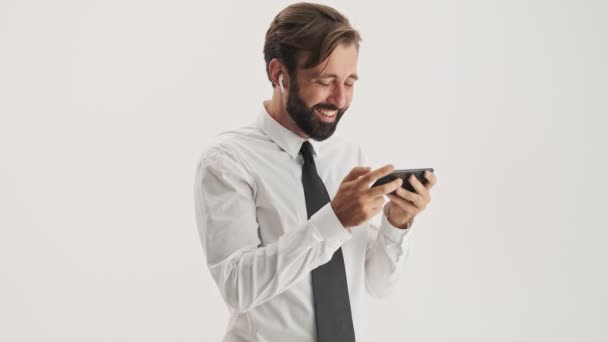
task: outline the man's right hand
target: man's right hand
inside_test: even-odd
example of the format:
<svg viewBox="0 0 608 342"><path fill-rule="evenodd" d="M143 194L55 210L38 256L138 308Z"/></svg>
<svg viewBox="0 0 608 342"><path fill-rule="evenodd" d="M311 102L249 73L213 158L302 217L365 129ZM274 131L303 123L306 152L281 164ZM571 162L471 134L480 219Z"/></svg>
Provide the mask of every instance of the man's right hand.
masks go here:
<svg viewBox="0 0 608 342"><path fill-rule="evenodd" d="M380 212L383 208L385 201L383 196L399 188L402 184L402 180L398 178L388 183L371 188L369 186L378 179L391 173L395 168L391 165L387 165L373 171L368 167L354 167L343 180L334 199L331 202L331 206L342 225L347 229L364 223Z"/></svg>

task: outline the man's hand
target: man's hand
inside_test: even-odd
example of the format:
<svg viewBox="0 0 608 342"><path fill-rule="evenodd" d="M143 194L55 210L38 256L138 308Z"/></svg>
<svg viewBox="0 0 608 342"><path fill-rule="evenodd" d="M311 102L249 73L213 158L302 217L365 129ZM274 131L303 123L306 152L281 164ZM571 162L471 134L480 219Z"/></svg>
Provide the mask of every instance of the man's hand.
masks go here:
<svg viewBox="0 0 608 342"><path fill-rule="evenodd" d="M414 175L410 176L409 181L410 183L416 191L415 193L406 190L400 187L392 194L388 194L390 201L387 205L388 207L388 221L394 226L400 228L406 228L412 219L423 210L424 210L431 200L430 193L430 189L436 184L437 180L436 176L431 172L427 170L425 173L425 178L429 181L424 186Z"/></svg>
<svg viewBox="0 0 608 342"><path fill-rule="evenodd" d="M380 212L383 208L385 200L383 196L398 189L402 184L402 179L396 179L388 183L370 189L370 185L378 179L391 173L395 168L391 165L387 165L373 171L368 167L354 167L343 180L334 199L331 202L331 206L343 226L348 229L351 227L359 225L367 221Z"/></svg>

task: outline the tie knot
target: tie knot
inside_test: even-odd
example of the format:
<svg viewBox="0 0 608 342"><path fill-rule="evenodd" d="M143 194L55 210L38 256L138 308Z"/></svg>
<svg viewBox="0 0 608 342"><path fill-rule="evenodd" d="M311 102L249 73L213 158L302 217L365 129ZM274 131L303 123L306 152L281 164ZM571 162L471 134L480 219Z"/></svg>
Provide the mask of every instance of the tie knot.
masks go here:
<svg viewBox="0 0 608 342"><path fill-rule="evenodd" d="M301 147L300 152L302 155L305 161L310 162L308 161L313 161L313 149L312 144L308 141L304 141L304 142Z"/></svg>

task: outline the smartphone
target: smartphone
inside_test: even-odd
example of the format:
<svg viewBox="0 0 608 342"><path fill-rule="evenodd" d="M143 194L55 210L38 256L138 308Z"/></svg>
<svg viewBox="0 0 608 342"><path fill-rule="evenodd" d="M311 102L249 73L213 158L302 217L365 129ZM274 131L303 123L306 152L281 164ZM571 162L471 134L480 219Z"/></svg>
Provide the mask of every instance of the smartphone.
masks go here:
<svg viewBox="0 0 608 342"><path fill-rule="evenodd" d="M412 185L409 183L409 178L413 173L417 179L423 184L429 183L428 181L424 176L425 171L427 170L431 172L435 172L433 168L422 168L420 169L407 169L395 170L390 174L386 176L379 178L372 186L372 187L388 183L392 181L397 178L401 178L403 182L401 187L411 192L416 192Z"/></svg>

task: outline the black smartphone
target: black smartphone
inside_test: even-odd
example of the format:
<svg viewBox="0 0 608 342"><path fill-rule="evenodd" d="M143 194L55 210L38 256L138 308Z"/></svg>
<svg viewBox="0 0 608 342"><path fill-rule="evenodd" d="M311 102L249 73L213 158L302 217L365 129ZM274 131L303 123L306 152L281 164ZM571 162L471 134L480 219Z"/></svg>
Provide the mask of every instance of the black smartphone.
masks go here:
<svg viewBox="0 0 608 342"><path fill-rule="evenodd" d="M390 174L386 176L379 178L372 186L372 187L388 183L392 181L397 178L401 178L403 182L401 187L407 190L412 192L416 192L412 186L409 181L409 178L413 173L417 179L423 184L429 183L428 182L423 173L427 170L434 173L434 168L422 168L420 169L409 169L395 170Z"/></svg>

